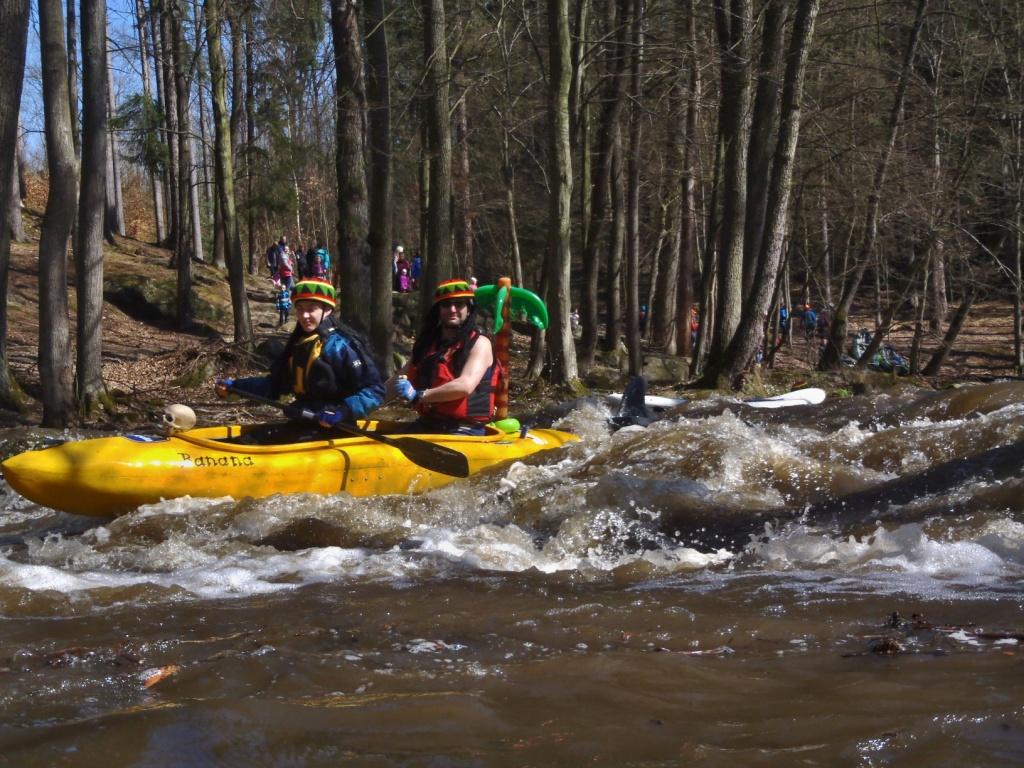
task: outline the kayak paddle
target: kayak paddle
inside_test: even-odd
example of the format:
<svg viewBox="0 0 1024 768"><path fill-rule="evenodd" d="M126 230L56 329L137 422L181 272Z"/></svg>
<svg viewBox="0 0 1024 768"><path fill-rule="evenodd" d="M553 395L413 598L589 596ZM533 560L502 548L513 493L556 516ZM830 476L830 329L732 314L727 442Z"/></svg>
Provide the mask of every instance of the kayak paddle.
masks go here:
<svg viewBox="0 0 1024 768"><path fill-rule="evenodd" d="M470 476L467 456L446 446L407 436L391 437L341 422L335 425L333 429L370 439L392 447L400 452L411 462L425 469L447 475L462 478ZM316 421L316 416L313 411L286 404L230 386L228 391L252 402L276 407L290 417L296 417L308 421Z"/></svg>

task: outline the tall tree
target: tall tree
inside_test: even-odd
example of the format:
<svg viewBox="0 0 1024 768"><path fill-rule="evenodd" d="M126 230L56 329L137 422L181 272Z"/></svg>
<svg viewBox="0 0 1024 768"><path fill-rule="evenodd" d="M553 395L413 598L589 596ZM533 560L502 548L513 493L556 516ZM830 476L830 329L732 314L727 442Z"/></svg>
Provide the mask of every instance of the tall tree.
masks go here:
<svg viewBox="0 0 1024 768"><path fill-rule="evenodd" d="M144 102L147 108L153 103L151 91L150 52L150 45L144 0L135 0L136 22L136 31L138 39ZM166 238L166 227L162 181L156 170L150 169L149 174L153 201L154 219L157 243L163 243Z"/></svg>
<svg viewBox="0 0 1024 768"><path fill-rule="evenodd" d="M66 0L67 15L66 24L66 32L67 46L66 50L67 68L67 86L71 117L71 127L73 144L75 152L76 162L80 162L81 154L81 134L80 129L81 117L79 109L78 76L78 53L79 25L77 19L77 0Z"/></svg>
<svg viewBox="0 0 1024 768"><path fill-rule="evenodd" d="M245 283L245 277L235 200L235 182L231 127L228 113L226 87L227 76L221 41L221 0L206 0L205 12L214 122L215 144L215 189L219 203L221 223L223 228L234 323L234 342L247 344L252 341L252 328Z"/></svg>
<svg viewBox="0 0 1024 768"><path fill-rule="evenodd" d="M767 187L766 230L759 238L761 245L756 264L751 295L744 304L740 325L723 359L710 361L704 375L708 381L716 381L721 375L735 383L752 358L763 337L763 331L774 294L785 242L792 174L799 134L805 70L818 9L818 0L798 0L783 84L780 128L773 159L769 183Z"/></svg>
<svg viewBox="0 0 1024 768"><path fill-rule="evenodd" d="M639 320L640 313L639 280L641 240L640 229L641 122L643 33L644 0L633 0L630 18L630 99L628 149L626 264L626 335L630 376L639 376L643 369Z"/></svg>
<svg viewBox="0 0 1024 768"><path fill-rule="evenodd" d="M164 15L163 34L169 51L168 64L171 82L168 90L172 95L175 114L175 125L180 132L177 143L177 236L174 255L177 271L176 289L177 321L179 329L187 329L192 323L193 311L191 259L198 255L194 249L194 239L195 229L191 221L197 213L192 194L193 167L190 136L188 135L189 119L189 89L186 71L186 45L184 33L182 0L165 0L167 4Z"/></svg>
<svg viewBox="0 0 1024 768"><path fill-rule="evenodd" d="M38 3L47 161L50 187L40 233L39 258L39 362L44 426L63 428L68 424L73 404L69 309L67 290L67 251L75 215L78 171L73 141L72 120L68 90L68 69L64 38L65 30L62 0L42 0Z"/></svg>
<svg viewBox="0 0 1024 768"><path fill-rule="evenodd" d="M5 179L20 199L15 181L17 177L16 158L18 119L26 58L27 36L30 7L29 0L0 0L0 190ZM0 407L17 408L19 404L15 386L10 375L7 353L7 304L11 229L3 225L0 229L0 312Z"/></svg>
<svg viewBox="0 0 1024 768"><path fill-rule="evenodd" d="M179 156L182 143L178 125L178 114L174 75L173 39L170 3L175 0L154 0L152 17L155 61L157 72L158 100L164 119L164 132L168 149L167 176L168 230L166 243L172 250L172 264L178 264L178 255L185 251L185 229L184 220L186 208L182 208L180 190L182 181L179 177L180 165Z"/></svg>
<svg viewBox="0 0 1024 768"><path fill-rule="evenodd" d="M600 118L596 129L597 145L595 149L592 188L590 195L590 221L586 229L586 239L583 246L583 285L581 299L581 366L585 372L593 363L598 340L598 288L600 268L600 248L606 240L606 221L612 177L613 144L624 103L628 57L626 53L628 28L626 22L630 0L616 0L607 2L606 31L610 38L605 50L606 73L603 79ZM615 338L608 341L614 348Z"/></svg>
<svg viewBox="0 0 1024 768"><path fill-rule="evenodd" d="M468 100L470 91L464 69L465 63L460 61L456 66L454 78L458 91L458 95L454 109L455 144L457 161L454 186L456 199L456 217L454 238L456 263L456 272L467 277L475 273L473 246L473 212L471 208L471 193Z"/></svg>
<svg viewBox="0 0 1024 768"><path fill-rule="evenodd" d="M570 30L567 0L547 0L549 54L550 58L548 92L549 146L549 183L551 187L549 202L548 267L551 324L547 335L552 364L551 376L554 382L574 386L578 380L577 361L570 322L571 298L570 294L572 175L569 115L569 92L572 78Z"/></svg>
<svg viewBox="0 0 1024 768"><path fill-rule="evenodd" d="M852 274L845 286L835 311L829 337L820 364L824 369L837 369L840 365L840 356L847 334L849 313L863 277L873 257L878 230L880 203L885 181L903 117L903 108L909 80L913 72L913 63L925 17L928 0L918 0L914 20L904 53L903 63L888 120L886 140L876 164L873 182L868 196L864 230L857 261Z"/></svg>
<svg viewBox="0 0 1024 768"><path fill-rule="evenodd" d="M102 372L103 286L103 243L106 200L107 140L106 0L81 0L81 25L83 100L82 160L82 179L78 213L78 245L75 251L76 313L76 384L80 411L88 416L100 406L104 391Z"/></svg>
<svg viewBox="0 0 1024 768"><path fill-rule="evenodd" d="M771 165L778 128L779 71L784 45L784 32L789 0L768 0L762 16L762 40L757 73L757 83L752 111L747 162L747 205L744 239L743 295L745 299L751 295L765 227Z"/></svg>
<svg viewBox="0 0 1024 768"><path fill-rule="evenodd" d="M678 70L673 79L669 92L668 128L666 147L667 167L665 173L666 200L661 204L667 209L664 216L667 230L664 234L665 241L657 254L657 282L651 281L650 321L652 345L670 354L675 352L677 342L675 334L679 262L681 250L682 208L681 183L684 171L685 131L677 129L680 124L685 125L685 103L682 78L687 74L684 61L680 60Z"/></svg>
<svg viewBox="0 0 1024 768"><path fill-rule="evenodd" d="M680 245L680 260L678 276L676 326L677 352L683 356L693 355L693 347L690 326L691 310L695 295L694 284L695 266L697 262L697 241L696 176L699 111L701 91L701 81L697 47L696 22L693 0L687 0L687 38L688 42L686 55L688 74L688 81L683 165L684 169L681 182L681 216L679 237Z"/></svg>
<svg viewBox="0 0 1024 768"><path fill-rule="evenodd" d="M427 258L424 277L424 296L428 296L439 282L452 276L454 272L451 237L452 153L449 95L449 63L446 38L445 0L424 0L425 50L427 101L426 128L430 161L427 222Z"/></svg>
<svg viewBox="0 0 1024 768"><path fill-rule="evenodd" d="M392 313L391 255L390 251L392 204L392 148L389 50L383 0L366 0L365 13L369 111L368 117L371 174L369 216L369 243L371 250L371 290L370 339L388 373L392 370L392 344L393 336Z"/></svg>
<svg viewBox="0 0 1024 768"><path fill-rule="evenodd" d="M338 277L343 288L370 285L371 262L370 249L367 239L369 210L366 177L364 133L367 106L358 4L352 0L331 0L331 19L336 71L336 166L339 216L337 225L338 247ZM369 294L364 290L350 290L345 296L341 306L341 316L351 324L367 331L371 304Z"/></svg>
<svg viewBox="0 0 1024 768"><path fill-rule="evenodd" d="M112 63L108 51L107 58L107 111L108 123L107 150L106 207L104 229L105 237L112 242L113 233L123 237L126 233L124 204L120 160L117 135L111 124L112 120L117 117L117 105L115 97Z"/></svg>
<svg viewBox="0 0 1024 768"><path fill-rule="evenodd" d="M245 119L246 131L244 171L246 182L247 237L248 267L251 275L257 274L259 263L256 241L256 207L254 197L254 186L255 173L253 160L256 150L256 87L255 50L256 44L252 9L247 9L244 15L243 31L245 54Z"/></svg>
<svg viewBox="0 0 1024 768"><path fill-rule="evenodd" d="M8 203L6 207L7 223L9 230L9 236L13 242L24 242L26 238L22 213L22 202L19 167L22 163L20 156L20 141L16 140L14 150L15 157L12 163L11 176L8 199Z"/></svg>
<svg viewBox="0 0 1024 768"><path fill-rule="evenodd" d="M709 353L709 365L721 365L739 322L742 304L742 281L747 193L747 153L749 142L747 119L750 97L751 0L714 0L714 16L719 55L721 87L718 118L718 138L724 149L724 162L722 170L722 223L718 262L717 296L713 331Z"/></svg>

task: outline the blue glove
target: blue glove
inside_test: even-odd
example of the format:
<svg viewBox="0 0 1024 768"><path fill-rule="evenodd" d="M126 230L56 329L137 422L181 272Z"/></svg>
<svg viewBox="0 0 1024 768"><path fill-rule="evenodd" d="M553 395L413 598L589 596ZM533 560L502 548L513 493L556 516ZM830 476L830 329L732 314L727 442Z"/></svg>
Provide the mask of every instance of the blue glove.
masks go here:
<svg viewBox="0 0 1024 768"><path fill-rule="evenodd" d="M395 391L396 395L404 399L411 404L417 402L423 394L422 390L416 390L412 383L407 378L399 378L395 384Z"/></svg>
<svg viewBox="0 0 1024 768"><path fill-rule="evenodd" d="M219 379L215 380L215 392L217 396L223 398L227 396L231 387L233 387L235 382L232 378L226 378L224 379Z"/></svg>
<svg viewBox="0 0 1024 768"><path fill-rule="evenodd" d="M340 423L348 419L351 415L350 409L344 404L324 409L317 413L316 418L321 427L328 428L336 427Z"/></svg>

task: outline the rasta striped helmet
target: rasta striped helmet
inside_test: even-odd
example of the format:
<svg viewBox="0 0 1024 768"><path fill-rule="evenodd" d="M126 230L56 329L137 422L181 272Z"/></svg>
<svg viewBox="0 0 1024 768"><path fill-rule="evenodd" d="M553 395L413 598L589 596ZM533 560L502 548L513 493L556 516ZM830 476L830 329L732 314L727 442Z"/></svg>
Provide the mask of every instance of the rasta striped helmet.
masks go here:
<svg viewBox="0 0 1024 768"><path fill-rule="evenodd" d="M452 279L441 283L435 289L433 301L434 304L447 300L462 298L472 301L474 297L474 291L466 281L462 279Z"/></svg>
<svg viewBox="0 0 1024 768"><path fill-rule="evenodd" d="M336 292L334 287L327 281L315 279L306 279L295 283L292 294L293 302L307 300L318 301L327 305L333 309L336 305Z"/></svg>

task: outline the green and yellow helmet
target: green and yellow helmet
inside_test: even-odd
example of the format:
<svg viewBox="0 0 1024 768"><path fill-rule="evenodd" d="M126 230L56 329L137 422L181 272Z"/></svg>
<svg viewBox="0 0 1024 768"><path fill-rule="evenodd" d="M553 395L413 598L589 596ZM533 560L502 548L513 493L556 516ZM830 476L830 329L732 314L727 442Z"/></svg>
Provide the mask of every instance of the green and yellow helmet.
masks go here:
<svg viewBox="0 0 1024 768"><path fill-rule="evenodd" d="M467 281L460 279L450 279L439 284L435 290L434 294L433 303L436 304L442 301L454 299L463 298L470 300L474 300L474 292Z"/></svg>
<svg viewBox="0 0 1024 768"><path fill-rule="evenodd" d="M319 301L335 309L337 300L335 288L327 281L315 279L305 279L295 283L292 294L292 300L296 302L306 300Z"/></svg>

